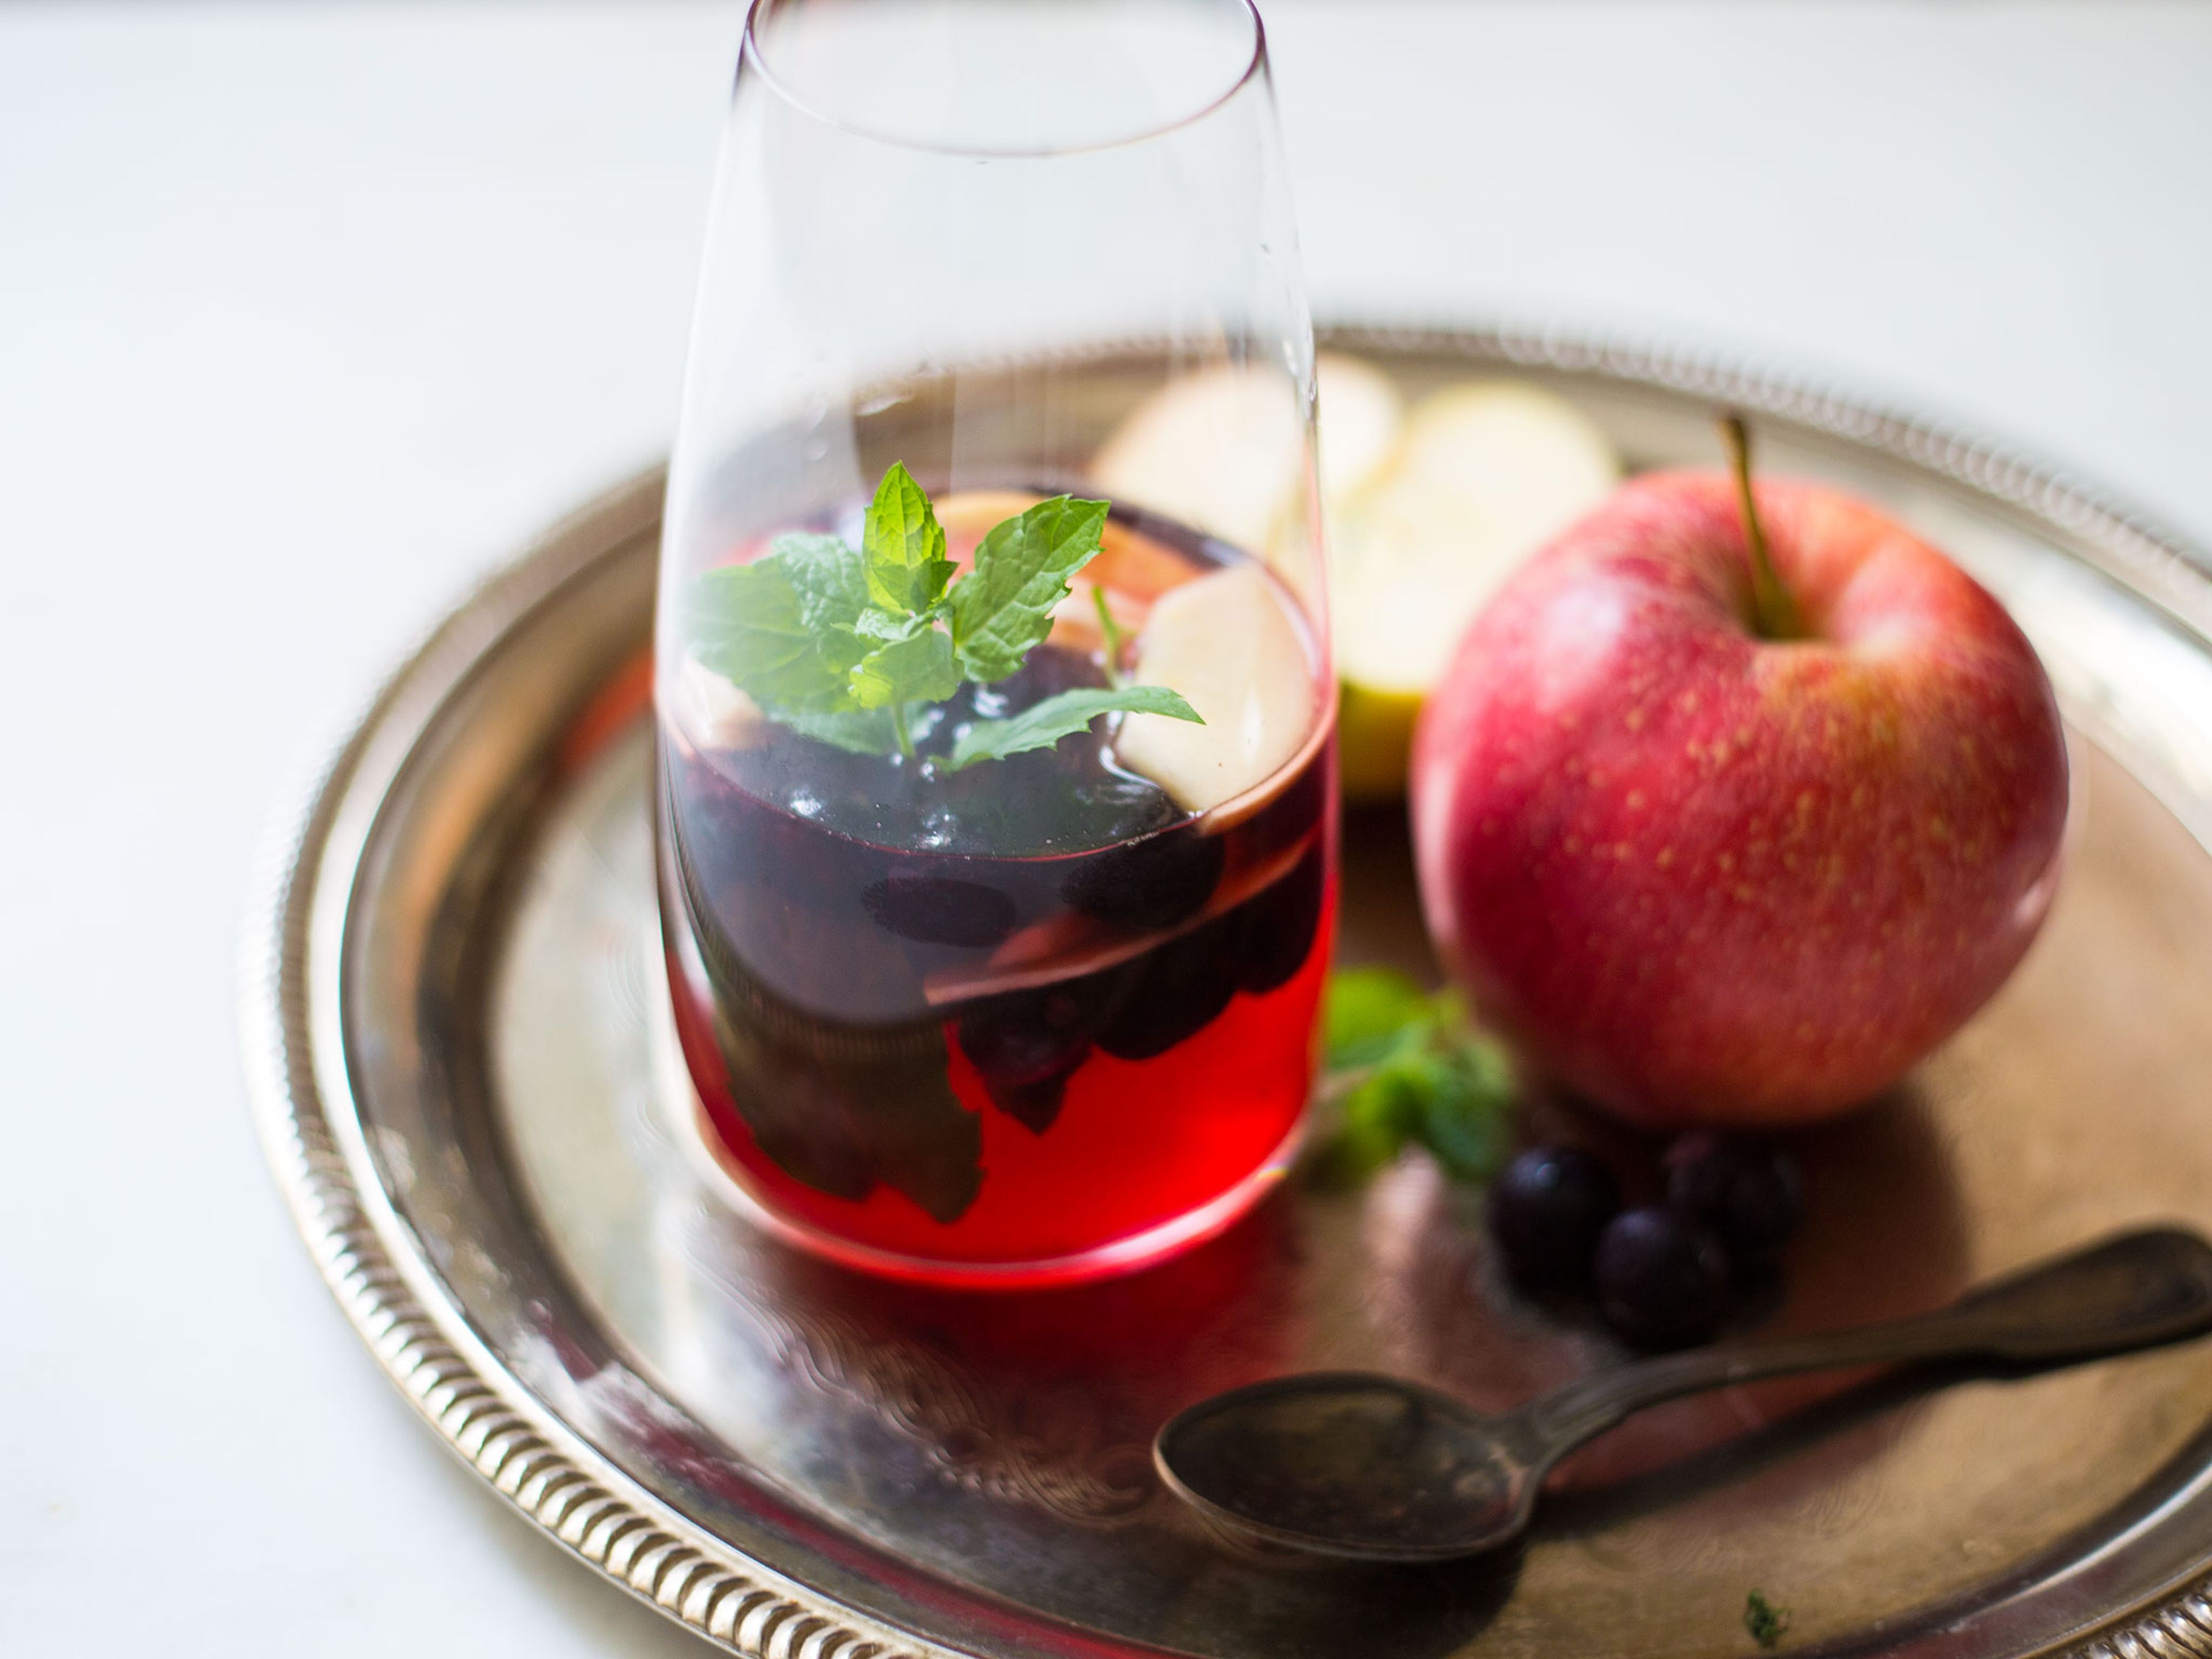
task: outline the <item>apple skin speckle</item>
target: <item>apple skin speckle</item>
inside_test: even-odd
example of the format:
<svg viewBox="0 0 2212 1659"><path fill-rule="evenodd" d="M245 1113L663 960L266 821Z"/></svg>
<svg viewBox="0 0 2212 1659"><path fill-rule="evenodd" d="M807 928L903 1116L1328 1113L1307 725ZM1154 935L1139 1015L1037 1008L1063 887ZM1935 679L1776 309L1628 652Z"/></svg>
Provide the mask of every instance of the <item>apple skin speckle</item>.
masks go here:
<svg viewBox="0 0 2212 1659"><path fill-rule="evenodd" d="M1493 1017L1561 1081L1625 1117L1652 1124L1784 1125L1839 1112L1885 1090L1985 1002L2020 961L2047 911L2068 810L2068 765L2055 697L2030 645L1997 602L1942 555L1867 504L1808 483L1761 480L1755 494L1778 575L1799 607L1806 638L1765 640L1753 631L1749 556L1729 479L1717 471L1638 477L1523 567L1477 619L1416 730L1411 795L1424 904L1440 950Z"/></svg>

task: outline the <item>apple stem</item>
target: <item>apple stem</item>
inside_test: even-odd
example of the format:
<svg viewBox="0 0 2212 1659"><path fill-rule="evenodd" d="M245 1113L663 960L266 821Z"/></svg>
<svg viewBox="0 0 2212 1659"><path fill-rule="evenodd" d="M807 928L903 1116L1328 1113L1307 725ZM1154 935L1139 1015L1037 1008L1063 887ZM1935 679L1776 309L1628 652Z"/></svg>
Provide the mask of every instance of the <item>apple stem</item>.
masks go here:
<svg viewBox="0 0 2212 1659"><path fill-rule="evenodd" d="M1740 414L1729 410L1718 416L1718 425L1729 455L1751 562L1754 625L1761 638L1785 640L1802 637L1801 623L1795 604L1774 570L1768 545L1757 514L1751 475L1750 443L1747 425Z"/></svg>

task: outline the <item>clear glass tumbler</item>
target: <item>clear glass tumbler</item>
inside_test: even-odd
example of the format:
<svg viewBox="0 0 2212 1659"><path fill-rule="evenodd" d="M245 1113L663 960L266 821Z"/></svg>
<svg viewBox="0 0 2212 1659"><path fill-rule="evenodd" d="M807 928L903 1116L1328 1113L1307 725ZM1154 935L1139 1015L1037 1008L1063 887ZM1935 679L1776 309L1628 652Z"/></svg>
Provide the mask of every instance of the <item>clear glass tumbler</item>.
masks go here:
<svg viewBox="0 0 2212 1659"><path fill-rule="evenodd" d="M656 667L661 908L676 1030L708 1145L761 1220L852 1266L934 1281L1013 1285L1071 1280L1133 1268L1222 1229L1264 1193L1296 1147L1335 905L1334 704L1317 537L1311 340L1259 17L1243 0L757 0L749 18L721 159L668 499ZM1192 467L1190 434L1231 432L1235 465Z"/></svg>

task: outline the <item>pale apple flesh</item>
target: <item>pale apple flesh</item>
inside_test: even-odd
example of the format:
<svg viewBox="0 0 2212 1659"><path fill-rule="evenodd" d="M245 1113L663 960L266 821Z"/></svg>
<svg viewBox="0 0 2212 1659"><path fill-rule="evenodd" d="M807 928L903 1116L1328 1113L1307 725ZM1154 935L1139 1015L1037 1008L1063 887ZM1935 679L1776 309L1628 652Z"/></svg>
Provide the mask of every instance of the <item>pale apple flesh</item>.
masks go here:
<svg viewBox="0 0 2212 1659"><path fill-rule="evenodd" d="M1753 631L1749 555L1732 483L1721 473L1670 473L1638 478L1551 544L1504 586L1468 634L1416 733L1412 804L1424 903L1438 947L1493 1018L1561 1082L1616 1114L1652 1124L1785 1125L1838 1113L1887 1090L1996 992L2033 939L2055 884L2069 793L2058 709L2033 650L1996 601L1936 550L1868 505L1807 483L1761 481L1755 491L1776 573L1799 607L1804 639L1764 641Z"/></svg>

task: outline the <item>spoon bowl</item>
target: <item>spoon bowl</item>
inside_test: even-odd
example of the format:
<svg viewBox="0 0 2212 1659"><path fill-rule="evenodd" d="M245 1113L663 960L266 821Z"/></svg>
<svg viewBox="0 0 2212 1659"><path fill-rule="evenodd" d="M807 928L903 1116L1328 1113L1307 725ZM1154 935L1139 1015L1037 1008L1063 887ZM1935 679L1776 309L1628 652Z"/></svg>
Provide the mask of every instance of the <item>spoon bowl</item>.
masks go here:
<svg viewBox="0 0 2212 1659"><path fill-rule="evenodd" d="M1486 1550L1509 1540L1525 1526L1535 1492L1524 1459L1504 1443L1510 1420L1486 1417L1432 1389L1381 1375L1328 1371L1288 1376L1218 1395L1180 1414L1161 1431L1155 1445L1156 1463L1169 1487L1232 1537L1347 1559L1389 1561L1442 1560Z"/></svg>

